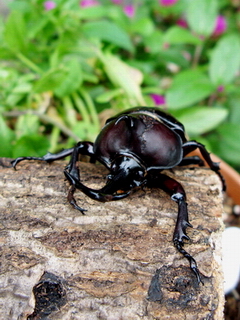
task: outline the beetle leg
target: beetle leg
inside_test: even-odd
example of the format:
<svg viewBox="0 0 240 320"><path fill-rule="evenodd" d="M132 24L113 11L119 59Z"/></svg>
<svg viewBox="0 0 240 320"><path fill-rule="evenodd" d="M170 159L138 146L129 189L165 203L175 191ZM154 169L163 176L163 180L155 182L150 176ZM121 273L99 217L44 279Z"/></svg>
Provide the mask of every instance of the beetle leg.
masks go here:
<svg viewBox="0 0 240 320"><path fill-rule="evenodd" d="M75 176L71 174L66 170L64 172L66 177L72 186L80 190L89 197L93 199L98 201L103 202L118 200L125 198L130 194L130 191L118 194L114 194L106 193L105 191L105 187L102 188L98 190L93 189L89 188L80 182L80 180L75 178ZM79 210L77 206L73 205L75 208ZM73 204L72 202L69 203Z"/></svg>
<svg viewBox="0 0 240 320"><path fill-rule="evenodd" d="M71 158L68 165L66 167L64 171L64 173L71 185L67 196L68 201L75 209L79 210L83 215L86 210L78 206L76 201L74 197L74 194L76 189L75 182L74 184L70 178L69 180L69 176L74 177L74 181L79 181L80 184L80 174L79 169L77 165L79 155L87 155L91 157L89 161L94 162L95 160L93 149L93 143L89 142L78 142L76 146L73 149Z"/></svg>
<svg viewBox="0 0 240 320"><path fill-rule="evenodd" d="M185 143L184 143L182 147L183 147L183 157L184 157L191 152L197 149L197 147L200 151L205 161L206 161L210 168L212 170L218 175L221 180L222 184L223 191L227 190L226 189L225 179L219 171L220 170L219 163L215 162L213 162L210 156L210 155L203 144L200 143L195 141L189 141Z"/></svg>
<svg viewBox="0 0 240 320"><path fill-rule="evenodd" d="M54 154L49 152L45 155L41 157L19 157L11 161L12 166L15 168L18 163L24 160L32 160L45 161L49 163L54 161L62 159L72 154L75 148L73 147L74 148L64 149L59 152ZM79 142L77 145L78 151L79 149L78 153L81 154L85 155L94 156L93 150L93 144L90 142ZM93 162L92 157L90 161Z"/></svg>
<svg viewBox="0 0 240 320"><path fill-rule="evenodd" d="M72 154L74 148L69 148L71 149L65 149L55 154L53 154L49 152L45 155L41 157L19 157L11 161L12 166L15 168L18 163L24 160L36 160L49 162L49 163L54 161L57 160L62 159L71 154Z"/></svg>
<svg viewBox="0 0 240 320"><path fill-rule="evenodd" d="M77 164L78 158L80 154L90 156L90 162L94 162L95 160L95 158L93 148L93 143L85 141L83 142L78 142L76 146L73 149L71 158L68 165L67 164L66 170L68 170L70 174L75 176L78 179L80 179L79 174L79 170L76 164Z"/></svg>
<svg viewBox="0 0 240 320"><path fill-rule="evenodd" d="M93 143L85 141L83 142L79 142L74 148L66 149L63 150L55 154L49 153L48 153L42 157L21 157L14 159L16 160L11 161L12 166L15 168L18 163L24 160L37 160L49 162L52 162L56 160L59 160L66 157L67 156L72 155L70 161L65 170L66 170L73 176L78 180L80 180L80 176L78 166L77 168L77 163L79 154L86 155L90 156L90 162L94 162L95 160L95 156L93 150ZM67 197L69 202L72 206L80 211L84 214L84 209L78 206L75 199L74 198L74 193L76 188L73 184L69 190L68 195Z"/></svg>
<svg viewBox="0 0 240 320"><path fill-rule="evenodd" d="M194 165L196 165L203 166L204 164L203 160L197 156L190 156L192 157L187 157L182 159L182 161L177 165L179 166Z"/></svg>
<svg viewBox="0 0 240 320"><path fill-rule="evenodd" d="M104 202L122 199L128 196L130 192L123 193L119 194L113 194L109 193L110 187L106 188L106 186L99 190L92 189L88 187L81 183L80 178L80 174L79 169L77 165L78 155L83 154L91 156L92 163L95 160L93 150L93 145L89 143L83 143L79 142L74 149L69 163L63 172L71 185L68 194L68 200L71 205L76 209L77 209L83 213L87 211L77 205L74 195L76 188L80 190L88 196L93 199L99 201Z"/></svg>
<svg viewBox="0 0 240 320"><path fill-rule="evenodd" d="M202 282L198 268L195 260L188 252L183 249L184 244L184 240L190 240L186 233L186 227L192 227L189 222L187 205L185 192L181 184L175 180L163 174L160 174L156 176L150 175L146 186L152 187L156 187L160 188L170 195L172 200L178 204L178 215L176 224L173 236L173 242L178 251L189 261L191 270L193 271L197 279L198 283Z"/></svg>
<svg viewBox="0 0 240 320"><path fill-rule="evenodd" d="M71 185L69 190L68 193L67 197L68 201L74 208L78 210L83 214L85 214L86 209L79 207L74 197L74 193L76 189L77 188L73 185Z"/></svg>

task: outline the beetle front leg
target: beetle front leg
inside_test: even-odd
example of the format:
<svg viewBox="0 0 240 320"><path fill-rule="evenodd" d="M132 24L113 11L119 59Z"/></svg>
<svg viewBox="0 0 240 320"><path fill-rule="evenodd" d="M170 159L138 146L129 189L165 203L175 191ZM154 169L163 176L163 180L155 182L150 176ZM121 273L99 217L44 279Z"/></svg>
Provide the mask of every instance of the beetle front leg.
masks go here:
<svg viewBox="0 0 240 320"><path fill-rule="evenodd" d="M19 157L11 161L12 166L15 168L18 163L24 160L32 160L45 161L49 163L51 162L65 158L67 156L71 155L74 149L75 148L68 148L70 149L65 149L55 154L49 152L45 155L41 157L29 157L31 156L25 157Z"/></svg>
<svg viewBox="0 0 240 320"><path fill-rule="evenodd" d="M76 177L65 170L64 172L66 177L70 183L72 187L69 192L72 192L72 195L70 195L71 202L69 201L75 208L81 211L85 211L85 210L77 206L75 206L76 202L74 198L73 197L73 192L74 192L76 188L80 190L89 197L95 200L102 202L106 202L110 201L119 200L125 198L129 195L131 191L126 192L117 194L110 193L108 192L108 188L106 186L98 190L90 188L81 183L79 179L76 179Z"/></svg>
<svg viewBox="0 0 240 320"><path fill-rule="evenodd" d="M79 169L77 165L79 155L87 155L91 157L89 161L94 162L95 160L93 149L93 144L90 142L79 142L73 149L71 158L68 165L66 167L64 171L64 173L71 185L67 196L68 201L75 209L79 210L83 215L86 210L78 206L76 201L74 197L75 189L76 191L75 181L78 181L80 184L80 173ZM70 178L70 177L74 177L74 180Z"/></svg>
<svg viewBox="0 0 240 320"><path fill-rule="evenodd" d="M163 174L160 174L156 176L151 175L148 181L147 185L150 187L156 187L160 188L170 195L172 200L178 204L178 213L177 220L173 236L173 242L178 251L189 261L191 270L193 271L197 279L198 283L202 282L198 268L195 260L187 251L183 249L184 244L184 240L190 240L186 233L186 227L193 227L189 222L187 205L185 192L181 184L175 180Z"/></svg>
<svg viewBox="0 0 240 320"><path fill-rule="evenodd" d="M95 157L93 149L93 143L86 141L82 142L78 142L76 146L73 149L72 153L71 158L68 165L66 166L66 170L77 179L80 179L79 172L79 170L77 166L77 163L79 155L85 155L90 156L90 162L95 162Z"/></svg>

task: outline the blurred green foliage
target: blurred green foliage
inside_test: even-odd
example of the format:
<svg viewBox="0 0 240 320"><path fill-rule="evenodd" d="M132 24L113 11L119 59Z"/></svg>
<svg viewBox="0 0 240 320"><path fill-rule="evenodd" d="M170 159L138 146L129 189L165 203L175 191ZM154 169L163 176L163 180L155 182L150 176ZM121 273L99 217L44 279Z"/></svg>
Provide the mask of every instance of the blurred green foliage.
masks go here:
<svg viewBox="0 0 240 320"><path fill-rule="evenodd" d="M55 152L60 149L72 146L78 140L94 140L101 127L101 119L128 108L141 105L153 106L158 96L164 98L164 103L158 106L171 113L183 122L190 137L204 143L211 150L239 170L240 138L240 33L240 6L237 1L221 0L178 0L167 6L156 0L138 0L128 2L132 7L131 15L127 11L123 1L94 1L87 6L77 0L55 0L53 8L47 10L46 1L36 0L12 0L9 15L0 19L0 137L1 141L0 156L10 157L43 155L47 151ZM220 16L226 23L217 29L216 24Z"/></svg>

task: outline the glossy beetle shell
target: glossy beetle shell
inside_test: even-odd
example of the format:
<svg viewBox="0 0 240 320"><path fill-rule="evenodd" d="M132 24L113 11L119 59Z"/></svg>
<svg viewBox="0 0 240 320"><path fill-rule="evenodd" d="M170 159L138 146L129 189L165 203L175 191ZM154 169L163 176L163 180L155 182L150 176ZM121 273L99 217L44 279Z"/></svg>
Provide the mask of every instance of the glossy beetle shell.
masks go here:
<svg viewBox="0 0 240 320"><path fill-rule="evenodd" d="M164 169L176 166L182 159L182 138L180 134L184 135L184 127L172 117L167 118L165 113L164 118L154 109L149 111L150 108L140 108L138 109L131 109L117 115L116 117L109 119L94 143L94 152L98 159L108 167L109 167L116 157L124 154L130 156L132 155L140 160L147 170L153 169Z"/></svg>

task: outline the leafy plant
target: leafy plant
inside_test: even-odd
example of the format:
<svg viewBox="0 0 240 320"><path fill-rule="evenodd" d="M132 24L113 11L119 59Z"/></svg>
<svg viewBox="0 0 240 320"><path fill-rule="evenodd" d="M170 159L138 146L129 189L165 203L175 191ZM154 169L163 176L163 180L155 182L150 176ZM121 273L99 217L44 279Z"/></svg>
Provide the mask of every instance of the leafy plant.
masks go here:
<svg viewBox="0 0 240 320"><path fill-rule="evenodd" d="M12 0L8 17L0 19L0 94L1 98L0 111L0 133L1 145L0 156L14 157L28 155L43 155L47 150L53 152L71 146L78 140L94 140L103 123L103 119L125 109L138 105L158 106L170 112L183 122L191 138L199 140L206 144L210 149L239 170L240 136L240 104L239 83L240 60L239 11L237 2L224 0L138 0L126 2L119 0L68 0L43 1L39 0Z"/></svg>

